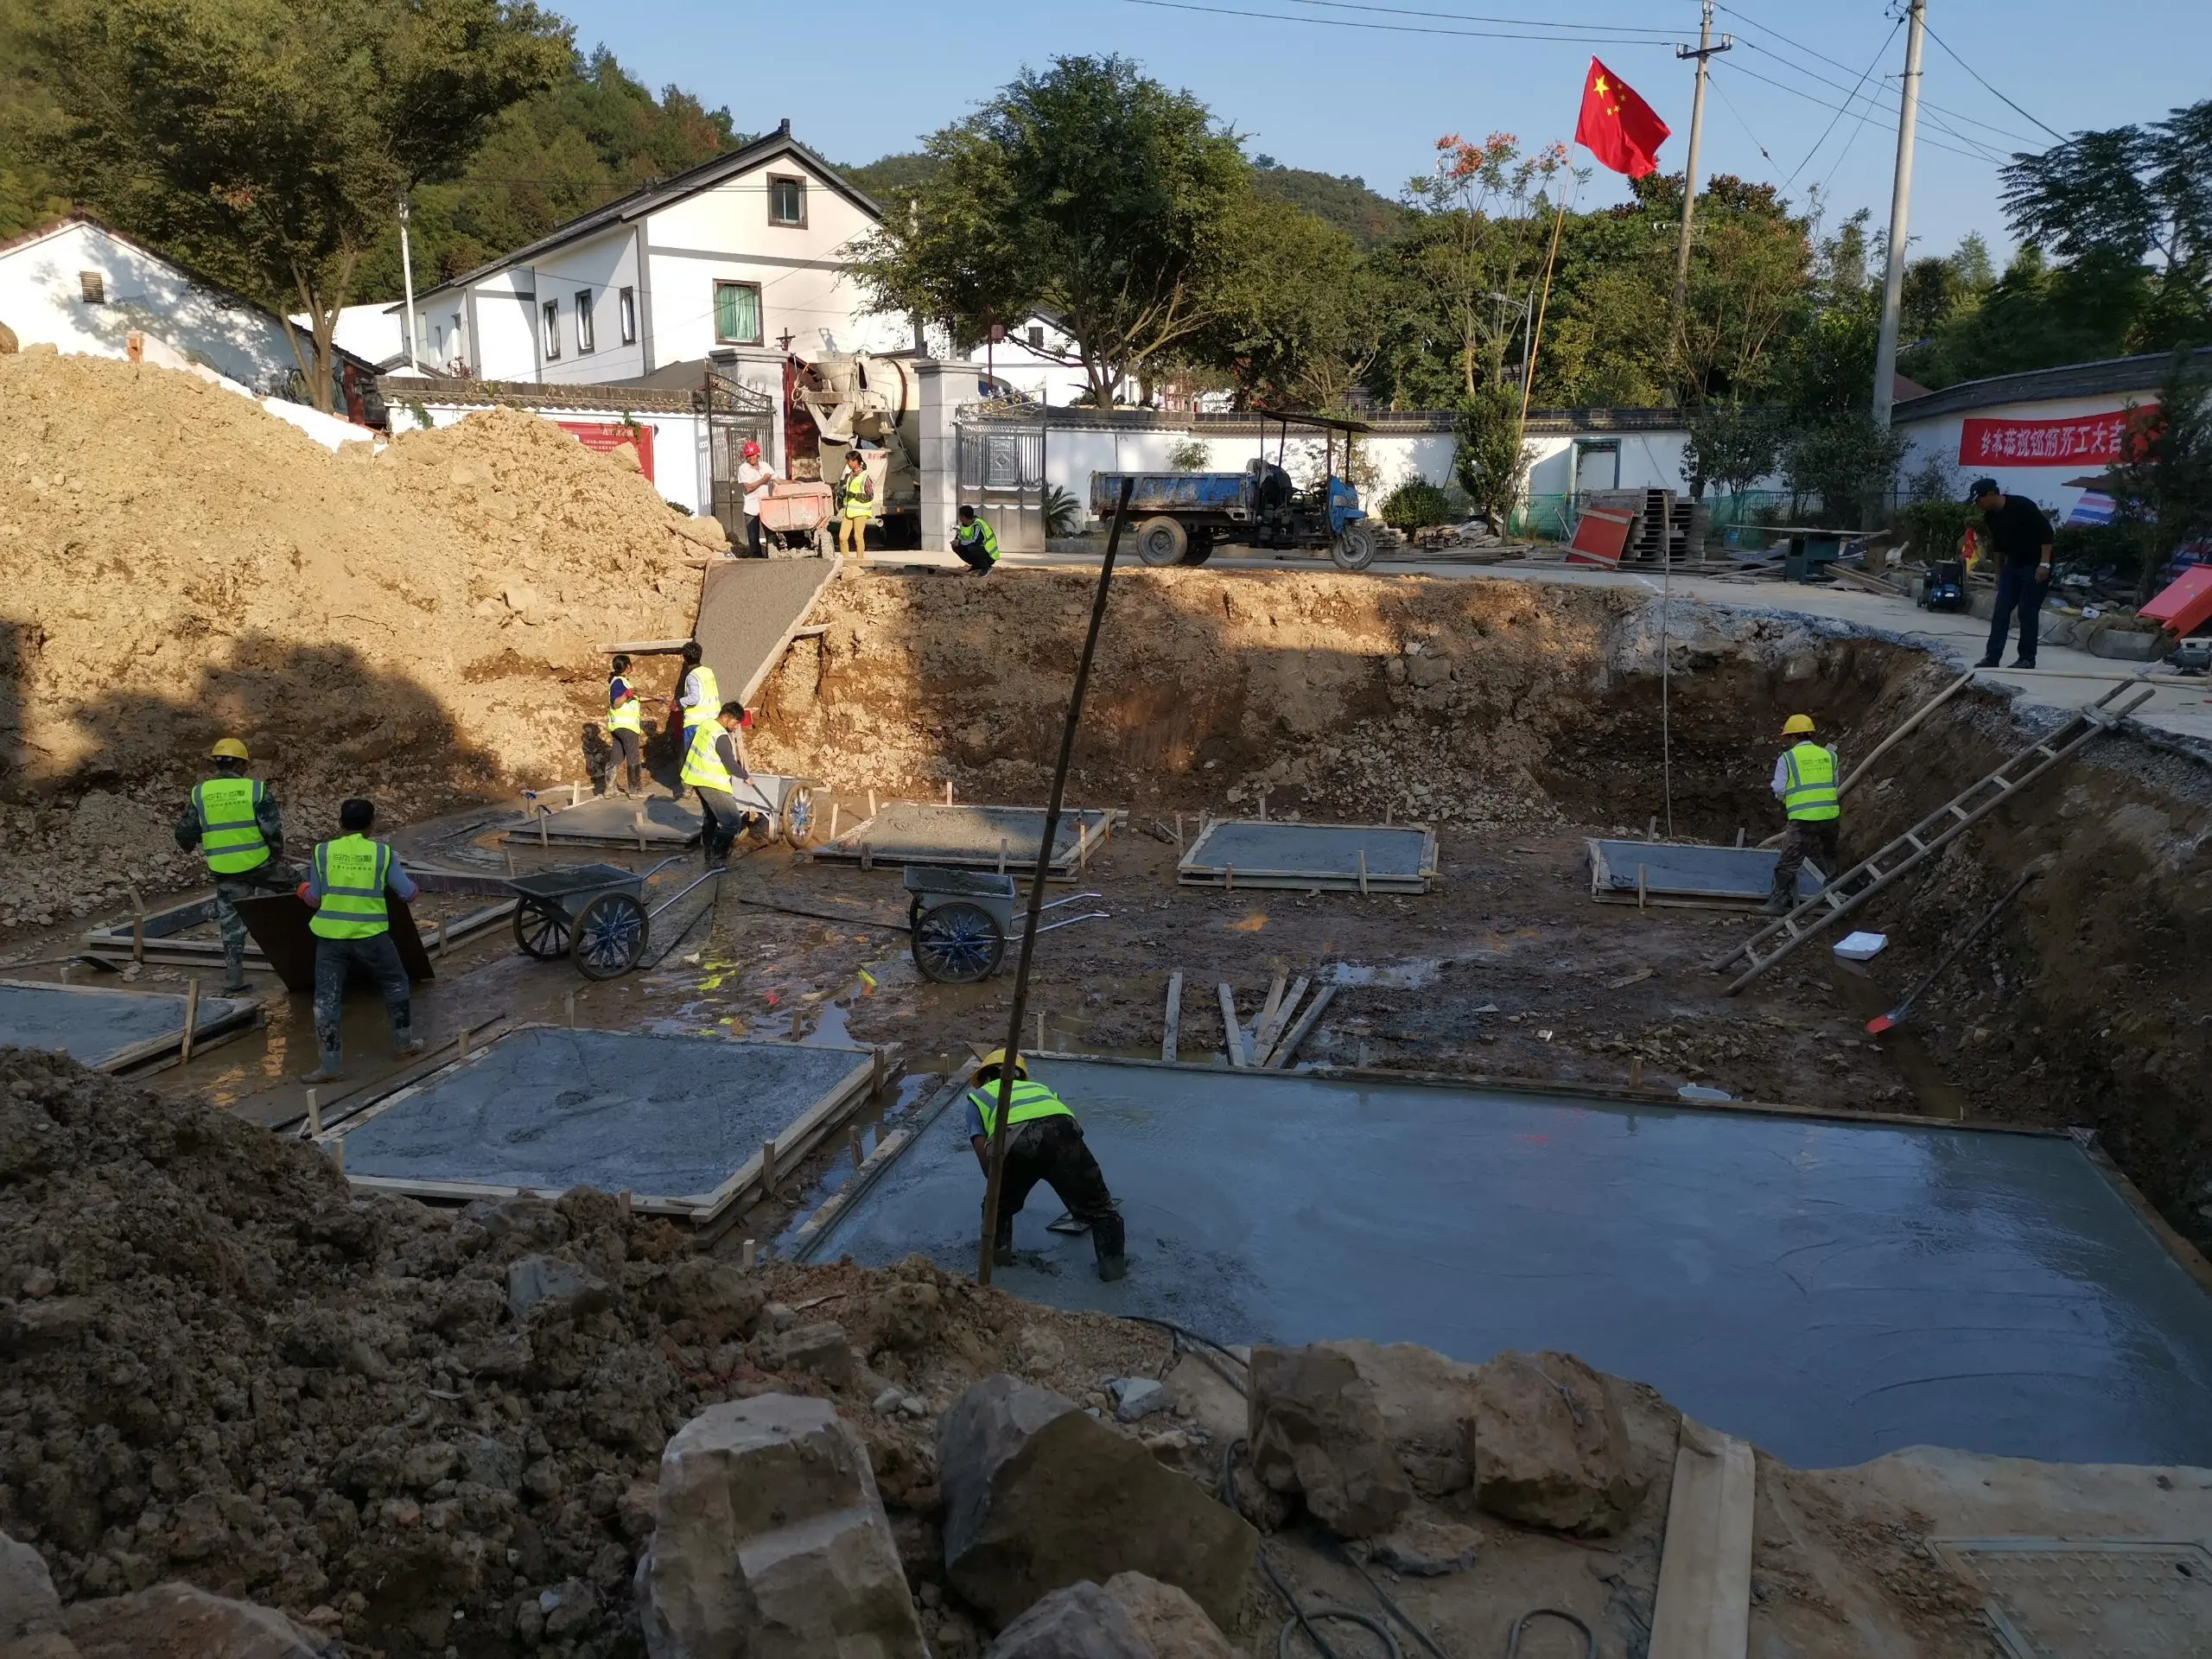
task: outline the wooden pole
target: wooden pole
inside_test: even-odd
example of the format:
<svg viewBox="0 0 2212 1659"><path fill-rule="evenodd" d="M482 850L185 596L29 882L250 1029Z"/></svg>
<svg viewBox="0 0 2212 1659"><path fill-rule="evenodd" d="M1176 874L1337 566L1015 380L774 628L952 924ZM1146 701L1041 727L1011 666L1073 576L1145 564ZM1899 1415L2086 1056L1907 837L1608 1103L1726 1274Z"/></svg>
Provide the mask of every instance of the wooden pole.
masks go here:
<svg viewBox="0 0 2212 1659"><path fill-rule="evenodd" d="M322 1131L322 1122L320 1108L319 1091L310 1087L306 1092L306 1120L310 1136L320 1136Z"/></svg>
<svg viewBox="0 0 2212 1659"><path fill-rule="evenodd" d="M772 1198L776 1193L776 1176L777 1147L773 1139L763 1141L761 1154L761 1188L763 1199Z"/></svg>
<svg viewBox="0 0 2212 1659"><path fill-rule="evenodd" d="M1232 987L1225 982L1218 984L1217 992L1224 1026L1226 1051L1232 1067L1244 1069L1248 1063L1243 1033L1236 1011Z"/></svg>
<svg viewBox="0 0 2212 1659"><path fill-rule="evenodd" d="M132 938L132 960L137 964L144 962L145 912L143 898L136 886L130 886L128 891L133 911Z"/></svg>
<svg viewBox="0 0 2212 1659"><path fill-rule="evenodd" d="M1976 671L1970 669L1957 677L1880 742L1838 786L1839 796L1847 792L1866 772L1874 762L1901 740L1913 732L1942 706L1974 678Z"/></svg>
<svg viewBox="0 0 2212 1659"><path fill-rule="evenodd" d="M197 977L188 979L181 1059L188 1062L192 1056L198 1015L200 982Z"/></svg>
<svg viewBox="0 0 2212 1659"><path fill-rule="evenodd" d="M1572 190L1561 194L1546 264L1541 294L1530 334L1529 365L1525 378L1517 430L1523 442L1542 329L1565 215Z"/></svg>
<svg viewBox="0 0 2212 1659"><path fill-rule="evenodd" d="M1179 968L1172 972L1167 985L1161 1059L1171 1062L1177 1060L1184 975Z"/></svg>
<svg viewBox="0 0 2212 1659"><path fill-rule="evenodd" d="M979 1243L978 1281L986 1286L991 1282L995 1242L1003 1182L1007 1116L1045 887L1047 882L1083 704L1107 605L1120 540L1127 520L1135 478L1123 477L1096 591L1086 637L1078 661L1031 884L1026 924L1020 942L1014 992L1006 1046L1007 1058L1000 1073L997 1108L993 1123L982 1229Z"/></svg>

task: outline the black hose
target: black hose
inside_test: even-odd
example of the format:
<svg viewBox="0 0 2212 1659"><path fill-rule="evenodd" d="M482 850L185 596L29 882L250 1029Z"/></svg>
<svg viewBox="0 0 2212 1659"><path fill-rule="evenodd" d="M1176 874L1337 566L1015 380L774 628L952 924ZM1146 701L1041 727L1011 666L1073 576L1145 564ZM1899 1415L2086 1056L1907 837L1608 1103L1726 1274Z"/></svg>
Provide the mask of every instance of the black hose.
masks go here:
<svg viewBox="0 0 2212 1659"><path fill-rule="evenodd" d="M1388 1611L1405 1627L1435 1659L1451 1658L1421 1626L1418 1624L1368 1572L1364 1565L1338 1545L1336 1553L1355 1571Z"/></svg>

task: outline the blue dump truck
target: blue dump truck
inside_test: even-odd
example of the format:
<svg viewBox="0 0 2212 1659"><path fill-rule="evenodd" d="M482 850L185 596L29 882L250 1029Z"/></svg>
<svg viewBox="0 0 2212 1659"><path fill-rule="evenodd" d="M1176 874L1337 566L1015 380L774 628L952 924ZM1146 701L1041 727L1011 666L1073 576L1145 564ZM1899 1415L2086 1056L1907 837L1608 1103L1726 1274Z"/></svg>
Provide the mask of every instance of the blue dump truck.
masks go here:
<svg viewBox="0 0 2212 1659"><path fill-rule="evenodd" d="M1376 536L1354 486L1337 474L1336 435L1344 434L1343 460L1349 469L1353 435L1371 429L1363 423L1332 417L1262 410L1262 454L1238 473L1093 474L1090 509L1098 519L1112 518L1125 478L1134 479L1129 510L1138 556L1147 566L1202 565L1219 543L1236 543L1264 549L1325 549L1337 566L1350 572L1366 569L1376 555ZM1282 464L1289 429L1294 425L1324 433L1323 483L1313 489L1299 489ZM1270 462L1264 454L1267 422L1278 426L1277 459Z"/></svg>

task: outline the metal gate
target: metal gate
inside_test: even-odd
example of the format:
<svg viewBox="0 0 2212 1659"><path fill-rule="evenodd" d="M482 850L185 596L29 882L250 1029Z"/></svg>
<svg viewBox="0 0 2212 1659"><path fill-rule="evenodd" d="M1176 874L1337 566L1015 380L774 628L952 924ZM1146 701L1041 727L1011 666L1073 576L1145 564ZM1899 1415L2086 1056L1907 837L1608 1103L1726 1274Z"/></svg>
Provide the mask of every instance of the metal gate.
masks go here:
<svg viewBox="0 0 2212 1659"><path fill-rule="evenodd" d="M764 456L773 467L774 400L767 394L709 369L703 388L711 482L711 512L737 545L744 541L741 493L733 483L747 441L760 443Z"/></svg>
<svg viewBox="0 0 2212 1659"><path fill-rule="evenodd" d="M1046 429L1041 410L1033 404L987 403L965 405L957 412L957 505L976 507L978 516L992 524L1004 552L1043 552L1046 548Z"/></svg>

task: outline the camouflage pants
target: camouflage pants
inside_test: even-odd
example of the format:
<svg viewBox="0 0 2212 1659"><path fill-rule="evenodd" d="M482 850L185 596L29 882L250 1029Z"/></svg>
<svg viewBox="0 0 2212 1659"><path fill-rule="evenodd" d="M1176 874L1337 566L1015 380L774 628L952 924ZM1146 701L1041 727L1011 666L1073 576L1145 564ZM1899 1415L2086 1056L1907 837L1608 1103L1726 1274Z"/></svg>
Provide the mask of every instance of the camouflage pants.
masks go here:
<svg viewBox="0 0 2212 1659"><path fill-rule="evenodd" d="M236 907L238 901L264 894L291 891L297 884L297 874L281 861L275 859L248 871L214 876L216 918L222 944L226 983L233 987L242 981L244 954L249 935L245 922Z"/></svg>
<svg viewBox="0 0 2212 1659"><path fill-rule="evenodd" d="M314 1023L321 1066L327 1072L338 1072L342 1060L342 1007L348 980L357 969L377 987L385 1003L395 1047L404 1049L411 1039L411 986L397 947L388 931L364 938L316 938L314 1003Z"/></svg>

